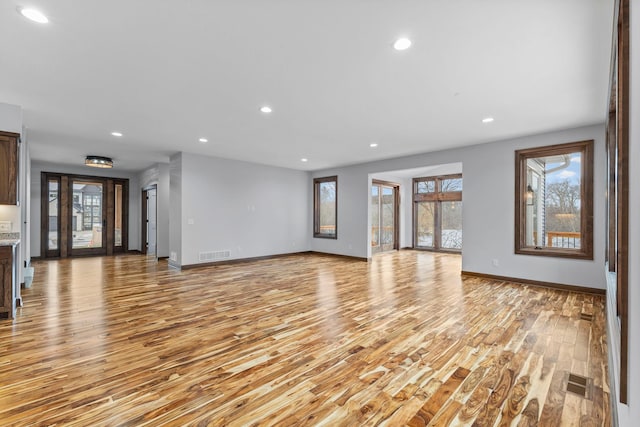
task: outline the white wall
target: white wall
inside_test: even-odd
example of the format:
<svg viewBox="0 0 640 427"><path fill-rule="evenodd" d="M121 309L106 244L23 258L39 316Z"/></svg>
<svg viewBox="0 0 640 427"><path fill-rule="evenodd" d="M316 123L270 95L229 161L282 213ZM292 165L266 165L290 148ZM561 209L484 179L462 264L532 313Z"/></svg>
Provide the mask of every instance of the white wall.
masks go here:
<svg viewBox="0 0 640 427"><path fill-rule="evenodd" d="M157 187L157 243L156 254L158 258L169 257L170 251L170 192L170 164L159 163L139 174L139 188L135 190L141 193L143 189L155 184Z"/></svg>
<svg viewBox="0 0 640 427"><path fill-rule="evenodd" d="M129 187L128 250L140 250L140 212L141 204L138 177L137 175L129 172L120 171L117 169L108 169L90 168L84 165L76 166L63 165L41 162L31 161L31 215L30 226L31 234L30 238L31 252L31 256L41 256L41 234L40 230L41 212L41 172L52 172L129 179Z"/></svg>
<svg viewBox="0 0 640 427"><path fill-rule="evenodd" d="M172 235L171 250L178 248L174 243L174 229L180 227L181 239L177 261L182 265L199 264L199 252L230 250L231 256L227 259L238 259L305 251L309 250L309 236L312 230L307 212L310 191L307 172L261 165L245 162L182 153L171 158L171 195L172 213L174 208L174 191L181 191L181 218L174 224L174 219L178 214L172 215L171 224Z"/></svg>
<svg viewBox="0 0 640 427"><path fill-rule="evenodd" d="M15 133L22 134L23 113L21 107L12 104L0 103L0 130Z"/></svg>
<svg viewBox="0 0 640 427"><path fill-rule="evenodd" d="M604 200L605 184L603 179L605 166L604 125L596 125L455 149L410 156L341 168L315 171L310 176L310 187L314 177L338 175L338 240L312 238L310 250L361 257L368 257L369 192L370 174L449 163L462 162L464 178L463 193L463 222L464 232L462 268L466 271L604 289ZM576 141L595 139L594 192L594 260L576 260L514 254L514 206L515 150ZM313 213L313 200L308 205L309 218ZM498 268L492 265L493 258L499 261Z"/></svg>
<svg viewBox="0 0 640 427"><path fill-rule="evenodd" d="M640 76L640 22L640 8L638 2L631 1L630 10L630 104L629 114L630 122L630 130L629 141L630 145L629 162L629 238L628 242L629 258L628 318L629 326L628 342L629 346L628 359L628 405L618 404L619 425L623 427L637 426L640 418L640 366L637 362L640 358L640 210ZM609 331L613 328L610 322L616 322L615 317L609 316ZM619 397L619 384L616 379L613 385ZM618 358L619 354L612 354L614 359Z"/></svg>

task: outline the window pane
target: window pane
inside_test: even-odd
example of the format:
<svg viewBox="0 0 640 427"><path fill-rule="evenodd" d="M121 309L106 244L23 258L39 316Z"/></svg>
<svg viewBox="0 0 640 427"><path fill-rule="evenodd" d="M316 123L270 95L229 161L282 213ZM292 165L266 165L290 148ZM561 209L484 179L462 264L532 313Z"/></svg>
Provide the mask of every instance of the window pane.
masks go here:
<svg viewBox="0 0 640 427"><path fill-rule="evenodd" d="M49 230L47 249L52 250L58 249L58 212L59 190L58 182L55 180L48 181L49 202L48 206L49 226Z"/></svg>
<svg viewBox="0 0 640 427"><path fill-rule="evenodd" d="M394 213L395 215L394 193L393 188L386 187L382 187L382 194L381 199L382 207L381 211L382 217L381 244L393 246L394 240Z"/></svg>
<svg viewBox="0 0 640 427"><path fill-rule="evenodd" d="M75 249L97 247L102 247L102 203L103 185L100 183L84 181L74 181L73 185L74 201L77 194L79 200L82 200L82 205L73 205L73 226L72 235L73 239L72 246Z"/></svg>
<svg viewBox="0 0 640 427"><path fill-rule="evenodd" d="M118 247L122 246L122 211L123 185L119 184L115 184L115 204L114 208L115 212L114 231L115 234L114 239L114 246Z"/></svg>
<svg viewBox="0 0 640 427"><path fill-rule="evenodd" d="M422 202L417 203L416 222L416 245L420 247L434 247L434 230L435 226L434 221L434 214L435 202Z"/></svg>
<svg viewBox="0 0 640 427"><path fill-rule="evenodd" d="M379 203L379 187L375 185L371 187L371 211L372 215L371 222L372 226L371 235L371 245L375 248L379 246L380 224L379 212L380 208Z"/></svg>
<svg viewBox="0 0 640 427"><path fill-rule="evenodd" d="M314 179L314 237L322 237L337 238L337 177L331 177L329 178L318 178Z"/></svg>
<svg viewBox="0 0 640 427"><path fill-rule="evenodd" d="M416 192L419 193L431 193L435 192L435 180L429 180L425 181L418 181L417 184Z"/></svg>
<svg viewBox="0 0 640 427"><path fill-rule="evenodd" d="M441 192L453 192L462 191L462 185L463 181L462 178L453 178L451 179L443 179L441 182Z"/></svg>
<svg viewBox="0 0 640 427"><path fill-rule="evenodd" d="M451 249L462 249L462 201L453 201L451 202L441 202L442 219L441 247Z"/></svg>
<svg viewBox="0 0 640 427"><path fill-rule="evenodd" d="M531 158L527 160L526 228L526 244L537 247L573 249L581 249L581 170L582 154L578 152L561 155Z"/></svg>

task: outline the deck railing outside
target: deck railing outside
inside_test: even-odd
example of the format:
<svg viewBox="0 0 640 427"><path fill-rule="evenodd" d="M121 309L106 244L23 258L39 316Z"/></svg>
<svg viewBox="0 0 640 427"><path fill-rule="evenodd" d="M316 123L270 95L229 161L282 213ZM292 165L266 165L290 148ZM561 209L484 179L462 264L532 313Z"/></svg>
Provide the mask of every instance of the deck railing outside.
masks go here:
<svg viewBox="0 0 640 427"><path fill-rule="evenodd" d="M547 247L558 248L567 248L571 249L580 248L580 232L566 232L550 231L546 233L547 239Z"/></svg>
<svg viewBox="0 0 640 427"><path fill-rule="evenodd" d="M376 246L380 243L389 243L393 242L393 236L394 226L382 226L382 236L379 242L377 238L380 227L378 226L372 226L371 235L371 240L372 246Z"/></svg>

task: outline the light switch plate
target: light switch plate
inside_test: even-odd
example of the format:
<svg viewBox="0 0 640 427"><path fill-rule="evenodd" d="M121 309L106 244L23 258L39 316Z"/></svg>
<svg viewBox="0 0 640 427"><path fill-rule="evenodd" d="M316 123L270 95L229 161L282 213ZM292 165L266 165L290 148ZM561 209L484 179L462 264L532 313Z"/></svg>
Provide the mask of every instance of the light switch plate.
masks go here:
<svg viewBox="0 0 640 427"><path fill-rule="evenodd" d="M12 230L12 222L10 221L0 221L0 232L11 232Z"/></svg>

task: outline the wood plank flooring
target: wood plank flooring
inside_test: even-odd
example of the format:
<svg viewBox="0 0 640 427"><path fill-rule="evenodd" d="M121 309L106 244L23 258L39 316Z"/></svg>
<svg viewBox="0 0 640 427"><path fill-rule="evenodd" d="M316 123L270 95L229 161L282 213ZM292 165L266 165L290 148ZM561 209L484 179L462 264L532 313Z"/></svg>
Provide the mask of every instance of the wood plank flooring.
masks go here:
<svg viewBox="0 0 640 427"><path fill-rule="evenodd" d="M323 255L303 254L242 264L210 267L180 272L139 254L36 262L33 286L23 292L24 305L13 320L0 321L0 425L142 426L303 425L348 426L370 425L581 426L610 426L604 303L603 296L545 289L478 278L460 278L460 256L425 252L404 251L377 255L370 263ZM570 374L586 377L586 398L566 389ZM592 320L581 319L582 313L593 316Z"/></svg>

